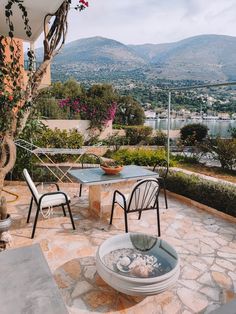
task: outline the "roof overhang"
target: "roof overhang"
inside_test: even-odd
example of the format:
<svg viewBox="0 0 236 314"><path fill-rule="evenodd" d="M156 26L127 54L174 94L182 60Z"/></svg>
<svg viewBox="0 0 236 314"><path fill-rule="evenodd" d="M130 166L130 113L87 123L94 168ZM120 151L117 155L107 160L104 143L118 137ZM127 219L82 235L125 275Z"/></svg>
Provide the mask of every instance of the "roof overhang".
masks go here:
<svg viewBox="0 0 236 314"><path fill-rule="evenodd" d="M12 19L15 30L14 31L14 37L19 38L25 41L35 42L43 30L44 18L48 13L53 13L57 11L57 10L64 1L65 0L24 0L23 4L26 8L28 14L29 22L32 32L32 36L30 37L27 36L24 29L24 24L22 18L22 14L16 3L12 6L13 14ZM0 0L0 35L8 36L9 29L6 22L5 13L5 5L9 2L6 0Z"/></svg>

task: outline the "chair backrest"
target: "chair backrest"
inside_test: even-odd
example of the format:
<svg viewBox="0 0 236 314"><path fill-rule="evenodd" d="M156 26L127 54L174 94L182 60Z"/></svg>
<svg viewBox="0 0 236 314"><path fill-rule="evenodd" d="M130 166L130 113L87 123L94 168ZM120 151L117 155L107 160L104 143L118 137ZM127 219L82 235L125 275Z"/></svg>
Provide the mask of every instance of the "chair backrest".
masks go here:
<svg viewBox="0 0 236 314"><path fill-rule="evenodd" d="M158 183L157 179L153 178L148 178L150 179L145 179L138 182L134 185L131 193L127 201L127 206L128 204L127 211L129 212L147 209L151 209L156 208L160 189L159 183Z"/></svg>
<svg viewBox="0 0 236 314"><path fill-rule="evenodd" d="M157 162L153 168L153 171L158 173L160 177L164 178L165 179L167 177L169 169L168 167L168 163L165 159L164 161L158 162Z"/></svg>
<svg viewBox="0 0 236 314"><path fill-rule="evenodd" d="M39 194L37 189L28 172L27 169L24 169L23 172L24 177L29 188L35 201L37 201L39 198Z"/></svg>
<svg viewBox="0 0 236 314"><path fill-rule="evenodd" d="M97 166L101 164L101 158L95 154L91 153L84 153L81 157L80 159L81 165L83 169L86 168L90 168L97 167L99 167Z"/></svg>

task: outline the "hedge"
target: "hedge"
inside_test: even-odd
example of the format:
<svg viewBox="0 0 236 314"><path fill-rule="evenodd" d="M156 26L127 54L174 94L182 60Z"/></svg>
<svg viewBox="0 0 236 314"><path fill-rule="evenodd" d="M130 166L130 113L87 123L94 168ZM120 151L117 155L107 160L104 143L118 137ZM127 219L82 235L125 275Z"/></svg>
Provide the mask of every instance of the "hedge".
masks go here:
<svg viewBox="0 0 236 314"><path fill-rule="evenodd" d="M194 175L188 175L178 172L170 171L166 179L166 185L168 190L177 194L179 194L201 203L225 213L230 215L236 217L236 187L232 185L215 182L206 180L198 177Z"/></svg>
<svg viewBox="0 0 236 314"><path fill-rule="evenodd" d="M155 150L140 148L136 149L121 149L116 152L112 154L112 158L118 162L123 165L128 165L133 164L143 166L154 166L158 161L162 162L162 161L166 160L166 153L164 149L162 148Z"/></svg>

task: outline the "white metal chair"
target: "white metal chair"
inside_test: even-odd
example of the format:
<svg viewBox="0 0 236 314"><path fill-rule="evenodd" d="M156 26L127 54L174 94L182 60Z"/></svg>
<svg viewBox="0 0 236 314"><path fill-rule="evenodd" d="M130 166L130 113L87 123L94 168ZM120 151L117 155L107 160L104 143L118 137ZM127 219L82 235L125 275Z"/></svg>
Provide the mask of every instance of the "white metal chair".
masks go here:
<svg viewBox="0 0 236 314"><path fill-rule="evenodd" d="M110 220L110 224L112 224L114 209L116 203L124 210L125 226L125 232L128 232L128 223L127 214L135 212L139 212L139 220L141 217L142 211L151 210L156 210L157 215L158 237L161 233L160 228L159 203L158 198L160 190L160 186L158 180L155 178L151 178L149 179L145 179L137 182L133 187L131 193L127 196L123 194L118 190L114 191L113 198L111 215Z"/></svg>
<svg viewBox="0 0 236 314"><path fill-rule="evenodd" d="M68 210L72 226L75 231L75 227L70 207L70 199L68 195L64 192L60 191L57 183L43 183L46 184L54 184L58 190L54 192L49 192L42 194L38 193L37 187L32 180L26 168L25 170L24 168L23 172L26 182L30 190L32 195L29 210L27 219L27 223L29 223L32 208L33 202L35 202L37 206L37 208L34 222L33 227L31 238L34 238L35 231L40 210L47 208L55 207L57 206L61 206L64 214L64 216L66 216L65 205L67 205Z"/></svg>

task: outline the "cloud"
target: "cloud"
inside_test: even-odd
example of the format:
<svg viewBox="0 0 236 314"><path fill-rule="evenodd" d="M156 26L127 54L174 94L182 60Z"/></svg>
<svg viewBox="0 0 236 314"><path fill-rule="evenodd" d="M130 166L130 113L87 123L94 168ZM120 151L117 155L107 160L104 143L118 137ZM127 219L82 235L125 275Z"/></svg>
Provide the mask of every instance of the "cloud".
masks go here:
<svg viewBox="0 0 236 314"><path fill-rule="evenodd" d="M171 42L201 34L222 34L236 36L236 29L235 25L236 17L236 0L143 0L89 0L90 7L83 12L71 11L69 17L69 29L67 41L75 40L86 37L101 36L115 39L122 42L131 44L152 42L157 43Z"/></svg>

